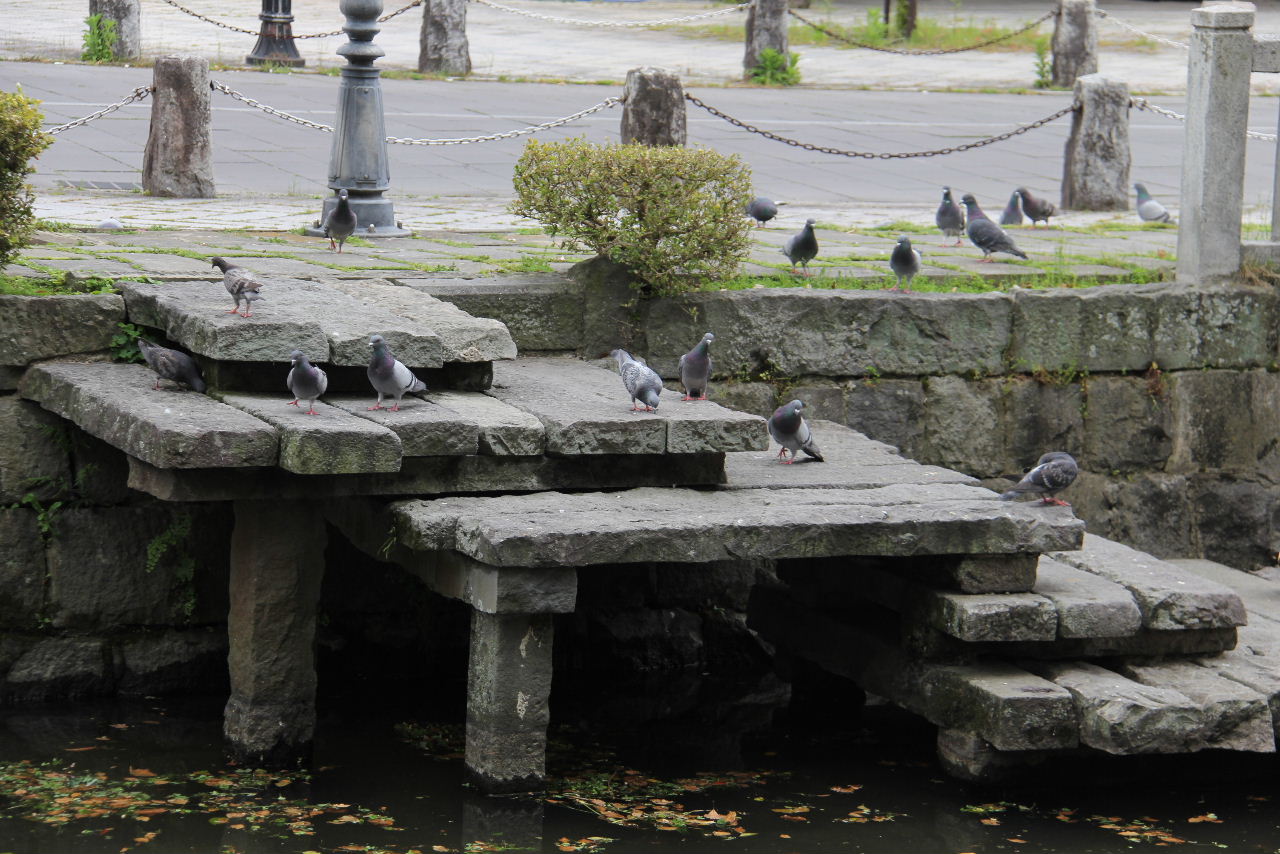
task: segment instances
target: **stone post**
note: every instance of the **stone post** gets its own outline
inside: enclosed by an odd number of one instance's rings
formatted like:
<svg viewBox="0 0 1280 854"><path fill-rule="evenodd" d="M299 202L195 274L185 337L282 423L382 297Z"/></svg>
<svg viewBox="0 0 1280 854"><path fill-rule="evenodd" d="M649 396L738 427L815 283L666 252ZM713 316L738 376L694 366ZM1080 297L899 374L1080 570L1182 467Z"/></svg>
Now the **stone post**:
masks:
<svg viewBox="0 0 1280 854"><path fill-rule="evenodd" d="M752 70L760 64L760 54L766 49L771 48L786 57L789 53L787 0L757 0L749 7L745 33L744 78L749 78Z"/></svg>
<svg viewBox="0 0 1280 854"><path fill-rule="evenodd" d="M117 59L138 59L141 55L140 12L140 0L89 0L89 15L101 15L104 20L114 21L116 25L116 41L112 51Z"/></svg>
<svg viewBox="0 0 1280 854"><path fill-rule="evenodd" d="M466 29L467 0L423 0L423 17L420 35L420 49L417 68L421 72L463 76L469 74L472 68Z"/></svg>
<svg viewBox="0 0 1280 854"><path fill-rule="evenodd" d="M1255 8L1251 2L1193 8L1188 73L1187 116L1183 157L1176 272L1178 282L1200 283L1231 275L1239 269L1241 257L1241 226L1246 138L1253 45L1251 31Z"/></svg>
<svg viewBox="0 0 1280 854"><path fill-rule="evenodd" d="M1128 210L1129 202L1131 156L1129 136L1130 97L1126 83L1111 80L1099 74L1090 74L1077 78L1074 91L1079 105L1072 115L1072 128L1065 149L1061 204L1063 208L1077 210Z"/></svg>
<svg viewBox="0 0 1280 854"><path fill-rule="evenodd" d="M545 753L552 671L553 622L550 614L493 614L474 609L472 616L468 684L465 761L469 773L482 790L490 793L520 791L541 788L545 779Z"/></svg>
<svg viewBox="0 0 1280 854"><path fill-rule="evenodd" d="M626 143L638 143L648 145L684 146L687 140L686 119L686 104L682 85L678 76L663 69L651 67L630 69L625 81L621 122L621 142Z"/></svg>
<svg viewBox="0 0 1280 854"><path fill-rule="evenodd" d="M235 523L231 546L230 603L228 625L231 694L224 713L224 734L233 758L251 765L287 766L308 758L314 733L316 678L313 649L326 539L325 527L318 511L306 502L250 501L235 501Z"/></svg>
<svg viewBox="0 0 1280 854"><path fill-rule="evenodd" d="M1059 0L1052 43L1052 86L1060 88L1071 87L1079 77L1096 73L1098 69L1097 52L1098 48L1095 0Z"/></svg>
<svg viewBox="0 0 1280 854"><path fill-rule="evenodd" d="M142 180L144 192L151 195L184 198L213 198L215 193L212 159L209 64L206 59L194 56L171 55L158 58L154 68L151 118L149 134L144 153Z"/></svg>

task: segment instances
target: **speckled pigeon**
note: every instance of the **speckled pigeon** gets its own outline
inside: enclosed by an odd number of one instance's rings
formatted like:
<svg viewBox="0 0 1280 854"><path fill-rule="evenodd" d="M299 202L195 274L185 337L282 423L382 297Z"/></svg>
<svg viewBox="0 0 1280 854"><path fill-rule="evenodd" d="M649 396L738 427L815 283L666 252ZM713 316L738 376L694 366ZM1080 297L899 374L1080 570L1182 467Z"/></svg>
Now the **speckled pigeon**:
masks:
<svg viewBox="0 0 1280 854"><path fill-rule="evenodd" d="M903 286L905 279L905 285L902 290L909 291L912 278L919 272L921 265L921 253L912 247L910 239L907 235L901 235L890 256L890 267L897 277L898 285ZM892 290L898 290L897 286Z"/></svg>
<svg viewBox="0 0 1280 854"><path fill-rule="evenodd" d="M1044 221L1047 227L1050 217L1056 215L1056 206L1047 200L1039 198L1033 195L1025 188L1019 187L1015 192L1021 196L1022 202L1022 208L1027 217L1031 220L1033 226L1040 221Z"/></svg>
<svg viewBox="0 0 1280 854"><path fill-rule="evenodd" d="M262 299L260 291L264 284L255 274L245 268L233 264L220 257L212 257L211 265L220 269L224 275L224 285L234 301L233 309L226 313L239 313L240 303L244 302L245 308L242 316L248 318L251 314L251 305L253 301Z"/></svg>
<svg viewBox="0 0 1280 854"><path fill-rule="evenodd" d="M367 373L370 382L378 396L376 404L367 409L371 411L382 409L384 397L395 397L395 403L389 411L399 411L402 398L405 394L419 395L427 391L427 385L414 375L408 367L394 358L382 335L376 334L370 337L370 346L373 350Z"/></svg>
<svg viewBox="0 0 1280 854"><path fill-rule="evenodd" d="M712 360L709 353L709 344L716 339L713 333L707 332L691 351L681 356L678 367L681 382L685 389L684 401L706 400L707 388L712 371Z"/></svg>
<svg viewBox="0 0 1280 854"><path fill-rule="evenodd" d="M963 212L953 199L950 186L944 186L941 203L935 215L936 224L946 237L955 238L955 246L962 246L962 238L965 228L965 217Z"/></svg>
<svg viewBox="0 0 1280 854"><path fill-rule="evenodd" d="M1055 451L1044 454L1033 468L1013 487L1000 495L1000 500L1012 500L1022 496L1042 496L1043 503L1065 506L1069 503L1053 497L1059 492L1071 485L1078 475L1077 463L1072 456L1064 452Z"/></svg>
<svg viewBox="0 0 1280 854"><path fill-rule="evenodd" d="M810 275L807 269L807 264L817 256L819 247L813 228L815 220L811 218L807 220L804 226L801 230L786 241L781 251L788 257L792 265L791 273L796 273L796 264L804 266L804 275Z"/></svg>
<svg viewBox="0 0 1280 854"><path fill-rule="evenodd" d="M1024 217L1020 204L1020 196L1018 191L1014 191L1001 215L999 224L1002 226L1015 226L1022 225L1024 221Z"/></svg>
<svg viewBox="0 0 1280 854"><path fill-rule="evenodd" d="M315 400L326 392L328 381L326 372L310 363L302 351L294 350L290 355L292 366L286 380L288 388L295 398L289 405L300 406L300 400L309 400L308 415L318 414L314 409Z"/></svg>
<svg viewBox="0 0 1280 854"><path fill-rule="evenodd" d="M1134 183L1137 199L1137 211L1141 219L1146 222L1157 222L1166 223L1171 221L1171 215L1163 205L1152 197L1142 183Z"/></svg>
<svg viewBox="0 0 1280 854"><path fill-rule="evenodd" d="M632 411L640 411L637 400L645 406L644 411L656 411L659 404L659 396L663 388L662 381L658 374L635 358L625 350L615 349L609 354L616 360L621 378L632 402Z"/></svg>
<svg viewBox="0 0 1280 854"><path fill-rule="evenodd" d="M971 194L966 194L961 198L967 210L968 223L966 229L969 239L984 252L984 257L979 261L988 262L992 261L991 254L997 252L1004 252L1025 259L1029 256L1018 249L1010 237L984 214Z"/></svg>
<svg viewBox="0 0 1280 854"><path fill-rule="evenodd" d="M808 424L800 414L805 405L802 401L797 399L777 408L768 421L768 428L771 436L782 446L777 456L785 465L794 463L799 451L803 451L810 457L819 462L825 461L814 440ZM791 451L791 459L785 459L787 450Z"/></svg>
<svg viewBox="0 0 1280 854"><path fill-rule="evenodd" d="M187 386L197 392L204 393L207 387L198 366L190 356L182 352L157 345L144 338L137 338L137 345L146 363L157 375L156 383L153 388L159 390L162 377Z"/></svg>
<svg viewBox="0 0 1280 854"><path fill-rule="evenodd" d="M323 227L324 235L331 240L331 249L335 249L340 253L345 242L355 231L357 224L357 218L348 201L348 190L340 189L337 194L338 201L325 219Z"/></svg>
<svg viewBox="0 0 1280 854"><path fill-rule="evenodd" d="M776 203L769 199L764 197L757 197L750 202L747 207L746 213L754 219L759 227L763 227L765 223L775 217L778 213L778 209Z"/></svg>

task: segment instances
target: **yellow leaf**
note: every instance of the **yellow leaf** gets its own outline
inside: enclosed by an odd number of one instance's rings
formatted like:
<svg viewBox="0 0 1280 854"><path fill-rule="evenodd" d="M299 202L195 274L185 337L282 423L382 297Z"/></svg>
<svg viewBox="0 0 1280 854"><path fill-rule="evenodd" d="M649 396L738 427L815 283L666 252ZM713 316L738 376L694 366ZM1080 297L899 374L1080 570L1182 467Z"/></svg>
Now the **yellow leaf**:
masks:
<svg viewBox="0 0 1280 854"><path fill-rule="evenodd" d="M156 776L154 772L144 768L134 768L130 766L129 768L129 772L132 776L141 777L152 777Z"/></svg>
<svg viewBox="0 0 1280 854"><path fill-rule="evenodd" d="M1026 839L1016 838L1009 838L1006 840L1015 843L1026 843Z"/></svg>
<svg viewBox="0 0 1280 854"><path fill-rule="evenodd" d="M991 826L995 826L1000 825L1000 820L991 816L986 818L980 819L980 823Z"/></svg>

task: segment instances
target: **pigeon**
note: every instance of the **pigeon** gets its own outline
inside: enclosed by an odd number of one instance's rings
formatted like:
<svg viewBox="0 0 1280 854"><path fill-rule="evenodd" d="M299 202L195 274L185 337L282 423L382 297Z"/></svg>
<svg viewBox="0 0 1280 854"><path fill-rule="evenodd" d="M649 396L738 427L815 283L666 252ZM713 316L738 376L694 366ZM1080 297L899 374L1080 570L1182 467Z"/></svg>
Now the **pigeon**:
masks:
<svg viewBox="0 0 1280 854"><path fill-rule="evenodd" d="M1044 503L1065 506L1069 503L1052 496L1068 487L1076 479L1078 472L1077 464L1073 457L1064 452L1056 451L1044 454L1033 468L1013 487L999 496L1001 500L1012 500L1024 495L1041 496Z"/></svg>
<svg viewBox="0 0 1280 854"><path fill-rule="evenodd" d="M1158 222L1165 223L1170 222L1171 216L1165 207L1151 196L1142 183L1134 183L1137 199L1137 210L1140 217L1144 222Z"/></svg>
<svg viewBox="0 0 1280 854"><path fill-rule="evenodd" d="M355 231L357 224L357 219L349 204L347 189L340 189L337 194L338 202L325 218L323 226L324 235L330 239L332 249L336 249L340 253L345 242Z"/></svg>
<svg viewBox="0 0 1280 854"><path fill-rule="evenodd" d="M763 227L765 223L775 217L778 212L777 205L770 199L763 197L757 197L750 202L746 209L746 213L754 219L759 227Z"/></svg>
<svg viewBox="0 0 1280 854"><path fill-rule="evenodd" d="M1024 217L1020 205L1020 199L1019 192L1015 191L1011 196L1001 216L999 225L1003 226L1010 225L1022 225L1024 221Z"/></svg>
<svg viewBox="0 0 1280 854"><path fill-rule="evenodd" d="M220 257L212 257L211 265L219 268L224 273L224 285L234 301L233 309L226 313L239 313L240 303L246 304L242 316L246 318L251 316L251 303L262 298L259 290L265 285L257 276L247 269L230 263Z"/></svg>
<svg viewBox="0 0 1280 854"><path fill-rule="evenodd" d="M961 198L967 209L968 222L966 228L969 239L984 252L984 257L979 261L990 262L992 253L1003 252L1025 259L1029 256L1018 249L1010 237L997 225L986 217L971 194L966 194Z"/></svg>
<svg viewBox="0 0 1280 854"><path fill-rule="evenodd" d="M801 400L794 400L776 409L768 422L768 428L771 436L782 446L777 456L785 464L792 464L801 450L818 462L825 461L814 441L809 426L800 413L805 405ZM784 459L788 450L792 451L790 459Z"/></svg>
<svg viewBox="0 0 1280 854"><path fill-rule="evenodd" d="M942 201L935 215L935 221L938 228L943 231L945 236L957 240L953 245L958 246L962 245L962 237L965 227L965 217L963 211L957 206L952 197L950 187L944 185Z"/></svg>
<svg viewBox="0 0 1280 854"><path fill-rule="evenodd" d="M376 405L368 407L368 411L381 410L384 397L391 396L395 398L395 403L389 411L399 411L402 397L406 394L419 395L427 391L427 385L414 375L411 370L392 355L382 335L376 334L370 338L370 347L374 349L367 370L367 375L378 397Z"/></svg>
<svg viewBox="0 0 1280 854"><path fill-rule="evenodd" d="M791 273L796 273L796 264L804 266L804 275L810 275L807 269L808 263L818 255L818 243L813 230L815 219L808 219L802 229L787 240L782 249L782 253L788 257L792 265Z"/></svg>
<svg viewBox="0 0 1280 854"><path fill-rule="evenodd" d="M609 354L616 360L623 383L632 401L632 411L638 411L637 400L644 404L646 411L656 411L659 404L659 395L663 388L662 380L654 371L635 359L626 350L616 349Z"/></svg>
<svg viewBox="0 0 1280 854"><path fill-rule="evenodd" d="M207 386L195 361L188 355L179 351L159 346L144 338L137 338L137 345L146 363L158 375L153 389L160 389L160 379L168 379L189 387L195 391L202 393L206 391Z"/></svg>
<svg viewBox="0 0 1280 854"><path fill-rule="evenodd" d="M902 286L905 278L905 285L902 290L909 291L912 278L919 272L921 265L921 253L912 247L910 239L907 235L901 235L890 257L890 267L897 277L898 285Z"/></svg>
<svg viewBox="0 0 1280 854"><path fill-rule="evenodd" d="M295 398L289 405L300 406L300 400L305 399L309 401L308 415L318 414L314 409L314 401L326 392L328 381L327 374L321 369L311 364L301 350L294 350L290 355L292 366L286 380L287 386Z"/></svg>
<svg viewBox="0 0 1280 854"><path fill-rule="evenodd" d="M685 389L684 401L706 400L707 387L712 371L712 360L709 353L709 344L716 339L713 333L707 332L691 351L681 356L678 367L681 382Z"/></svg>
<svg viewBox="0 0 1280 854"><path fill-rule="evenodd" d="M1023 210L1034 226L1038 222L1043 220L1047 227L1049 218L1056 215L1056 206L1051 202L1033 196L1027 189L1019 187L1015 192L1021 196Z"/></svg>

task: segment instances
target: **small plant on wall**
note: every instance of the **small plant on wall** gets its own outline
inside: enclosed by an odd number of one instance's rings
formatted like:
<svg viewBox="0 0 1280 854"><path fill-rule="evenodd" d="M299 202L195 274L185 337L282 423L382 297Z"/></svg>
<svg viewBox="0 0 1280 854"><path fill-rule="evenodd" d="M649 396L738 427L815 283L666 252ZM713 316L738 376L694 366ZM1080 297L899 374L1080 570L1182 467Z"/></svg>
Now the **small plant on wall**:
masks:
<svg viewBox="0 0 1280 854"><path fill-rule="evenodd" d="M756 84L775 86L790 86L798 84L801 80L801 75L798 69L799 57L796 53L783 54L772 48L766 48L759 54L759 63L749 71L750 80Z"/></svg>
<svg viewBox="0 0 1280 854"><path fill-rule="evenodd" d="M90 62L110 62L116 59L115 48L118 36L116 21L106 18L98 13L85 18L86 30L82 37L83 45L82 60Z"/></svg>

